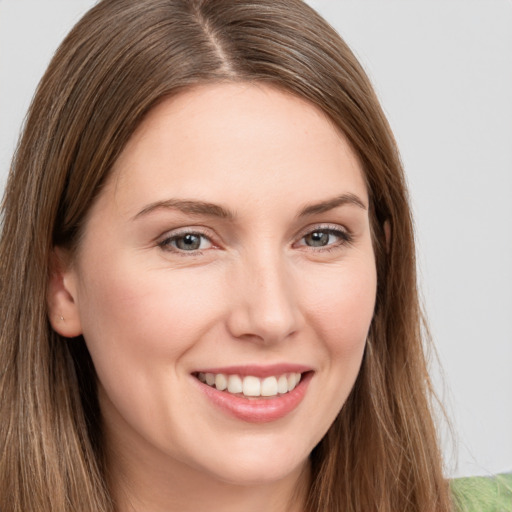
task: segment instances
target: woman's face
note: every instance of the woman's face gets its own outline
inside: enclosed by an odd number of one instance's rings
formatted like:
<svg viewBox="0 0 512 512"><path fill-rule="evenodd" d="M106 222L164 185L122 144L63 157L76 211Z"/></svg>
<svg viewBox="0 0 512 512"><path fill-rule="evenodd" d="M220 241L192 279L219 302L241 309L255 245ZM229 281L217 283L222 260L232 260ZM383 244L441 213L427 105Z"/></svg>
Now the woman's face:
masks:
<svg viewBox="0 0 512 512"><path fill-rule="evenodd" d="M83 334L98 374L100 403L110 450L127 467L172 468L233 483L273 482L298 472L340 411L354 383L360 367L376 296L376 272L369 225L368 196L361 167L351 148L326 117L311 104L273 88L243 84L200 86L163 102L150 113L126 146L88 217L76 258L62 275L69 303L54 301L65 319L55 328L64 334Z"/></svg>

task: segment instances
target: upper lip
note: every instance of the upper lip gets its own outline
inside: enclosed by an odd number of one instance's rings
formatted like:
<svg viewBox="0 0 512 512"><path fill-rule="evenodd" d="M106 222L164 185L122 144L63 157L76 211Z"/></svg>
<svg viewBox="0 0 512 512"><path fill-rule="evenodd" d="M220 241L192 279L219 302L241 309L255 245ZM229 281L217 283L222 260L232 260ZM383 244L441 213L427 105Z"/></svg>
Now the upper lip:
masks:
<svg viewBox="0 0 512 512"><path fill-rule="evenodd" d="M228 366L224 367L214 367L197 369L192 373L205 373L234 375L236 374L242 376L253 376L261 378L272 376L277 376L289 373L304 373L313 370L310 366L300 364L282 363L277 364L267 365L257 365L253 364Z"/></svg>

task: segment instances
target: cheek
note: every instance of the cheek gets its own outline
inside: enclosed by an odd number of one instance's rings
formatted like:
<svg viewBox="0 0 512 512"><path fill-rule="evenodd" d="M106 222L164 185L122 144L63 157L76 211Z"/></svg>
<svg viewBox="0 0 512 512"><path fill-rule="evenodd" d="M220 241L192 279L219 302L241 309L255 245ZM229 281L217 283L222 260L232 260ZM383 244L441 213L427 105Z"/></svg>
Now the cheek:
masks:
<svg viewBox="0 0 512 512"><path fill-rule="evenodd" d="M312 281L308 287L315 292L309 294L310 298L306 309L309 313L309 322L315 326L315 330L320 334L333 360L340 358L351 358L353 354L357 355L362 353L374 311L376 292L376 272L373 258L362 258L330 270L329 277L325 276Z"/></svg>
<svg viewBox="0 0 512 512"><path fill-rule="evenodd" d="M118 377L135 371L150 376L154 371L155 361L164 359L171 363L176 362L201 336L215 320L215 306L219 303L217 295L218 284L211 279L201 282L200 275L159 269L143 269L139 266L123 265L118 260L116 265L108 265L109 271L102 273L96 272L88 274L83 294L80 299L80 311L84 337L99 373L115 373Z"/></svg>
<svg viewBox="0 0 512 512"><path fill-rule="evenodd" d="M169 269L147 269L140 265L124 264L116 258L116 266L109 265L109 272L89 274L81 303L84 337L93 361L103 393L102 411L108 423L122 431L128 423L144 437L155 439L166 439L169 432L180 432L179 422L172 422L174 408L180 410L187 407L187 375L183 371L183 361L219 317L219 283L212 279L206 280L199 270L193 273L175 272Z"/></svg>
<svg viewBox="0 0 512 512"><path fill-rule="evenodd" d="M317 427L315 432L325 434L335 420L346 401L353 387L359 373L366 344L366 340L373 315L376 295L376 272L373 257L362 256L333 267L319 268L317 274L306 282L302 292L303 296L309 298L306 309L308 313L307 323L316 335L317 351L321 350L323 356L318 371L318 381L311 383L319 388L315 398L314 409L323 413L316 416ZM318 438L311 437L309 442L313 445L318 442Z"/></svg>

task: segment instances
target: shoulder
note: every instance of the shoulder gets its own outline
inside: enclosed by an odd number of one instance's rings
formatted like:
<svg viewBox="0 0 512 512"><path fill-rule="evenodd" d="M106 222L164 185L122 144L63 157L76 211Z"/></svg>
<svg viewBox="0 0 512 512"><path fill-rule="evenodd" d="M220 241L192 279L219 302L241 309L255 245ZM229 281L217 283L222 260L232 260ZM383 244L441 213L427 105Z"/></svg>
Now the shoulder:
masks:
<svg viewBox="0 0 512 512"><path fill-rule="evenodd" d="M455 505L455 512L512 512L512 473L499 475L492 477L474 477L460 478L452 480L450 485Z"/></svg>

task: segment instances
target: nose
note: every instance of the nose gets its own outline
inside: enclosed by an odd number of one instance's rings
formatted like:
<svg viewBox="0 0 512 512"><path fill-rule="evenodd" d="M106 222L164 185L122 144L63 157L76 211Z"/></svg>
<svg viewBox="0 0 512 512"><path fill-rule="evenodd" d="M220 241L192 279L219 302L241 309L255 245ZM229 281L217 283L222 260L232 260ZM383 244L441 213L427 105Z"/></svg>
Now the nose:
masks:
<svg viewBox="0 0 512 512"><path fill-rule="evenodd" d="M303 319L298 300L293 273L287 267L285 261L277 255L271 256L267 255L259 258L252 258L243 264L232 275L230 281L230 293L232 300L228 320L228 329L234 337L265 344L274 344L293 336L301 327Z"/></svg>

